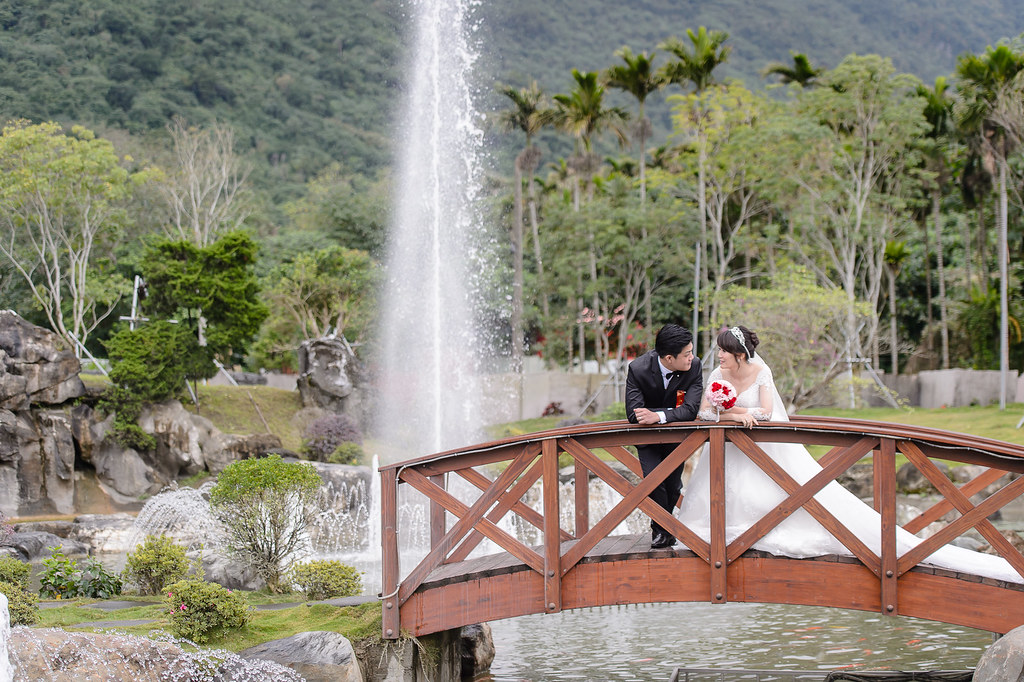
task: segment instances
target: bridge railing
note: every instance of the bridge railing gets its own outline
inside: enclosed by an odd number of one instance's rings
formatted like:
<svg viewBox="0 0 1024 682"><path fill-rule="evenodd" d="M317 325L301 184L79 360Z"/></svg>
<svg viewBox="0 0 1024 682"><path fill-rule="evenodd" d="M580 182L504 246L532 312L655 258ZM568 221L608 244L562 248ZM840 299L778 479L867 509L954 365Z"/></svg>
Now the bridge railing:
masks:
<svg viewBox="0 0 1024 682"><path fill-rule="evenodd" d="M562 610L562 581L596 545L611 534L635 510L640 510L672 533L705 562L710 573L709 601L724 604L728 566L795 510L803 508L836 537L878 580L883 613L895 614L900 577L945 544L973 528L1023 577L1024 557L992 524L989 517L1022 494L1024 483L1024 447L947 431L870 421L816 417L796 417L787 423L765 423L747 430L734 425L698 422L642 427L623 421L573 426L454 450L381 467L383 637L396 638L404 626L402 608L434 571L466 559L485 537L542 577L544 611ZM732 542L725 542L725 444L734 444L786 492L787 498ZM877 555L812 496L866 457L873 462L874 505L880 520L881 551ZM647 497L651 490L706 445L710 463L710 537L707 541ZM902 527L914 534L954 509L960 516L900 557L896 549L896 454L901 454L928 479L940 495L937 502ZM402 579L398 541L399 507L399 485L409 485L429 499L430 550ZM801 486L759 446L771 442L798 443L829 448L819 460L823 470ZM640 478L640 466L629 446L654 443L679 443L672 453L648 476L634 484L612 465L616 461ZM570 458L574 474L571 528L560 525L559 455ZM591 518L590 489L593 476L623 497L599 518ZM530 546L503 529L499 522L509 513L537 529L542 541ZM978 465L976 477L955 485L936 464L936 460ZM540 480L539 503L528 504L524 496ZM971 497L999 482L998 489L976 505ZM467 482L468 486L447 485L453 474Z"/></svg>

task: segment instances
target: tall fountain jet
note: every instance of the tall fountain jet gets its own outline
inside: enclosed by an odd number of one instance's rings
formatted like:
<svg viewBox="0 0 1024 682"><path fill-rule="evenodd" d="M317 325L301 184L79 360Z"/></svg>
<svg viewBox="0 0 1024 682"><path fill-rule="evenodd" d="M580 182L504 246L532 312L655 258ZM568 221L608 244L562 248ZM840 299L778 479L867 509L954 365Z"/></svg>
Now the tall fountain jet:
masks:
<svg viewBox="0 0 1024 682"><path fill-rule="evenodd" d="M469 79L476 55L468 40L469 0L416 0L411 61L406 71L405 107L399 132L395 220L391 232L382 310L382 350L376 412L383 456L388 460L405 459L476 442L481 421L481 390L479 376L487 353L475 309L483 284L488 249L476 200L480 190L482 133Z"/></svg>

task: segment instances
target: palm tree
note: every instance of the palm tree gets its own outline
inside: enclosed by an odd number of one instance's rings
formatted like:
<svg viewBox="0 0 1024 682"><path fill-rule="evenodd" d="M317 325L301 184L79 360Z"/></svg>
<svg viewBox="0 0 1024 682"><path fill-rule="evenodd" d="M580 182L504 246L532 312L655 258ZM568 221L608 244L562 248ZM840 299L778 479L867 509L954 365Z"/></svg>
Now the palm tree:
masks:
<svg viewBox="0 0 1024 682"><path fill-rule="evenodd" d="M1005 409L1009 355L1008 343L1007 202L1007 188L1008 158L1020 141L1021 120L1014 120L1021 95L1017 77L1024 69L1024 56L1004 44L994 48L988 47L984 55L965 55L958 60L956 70L959 94L954 110L961 128L974 135L989 159L989 165L995 166L998 173L998 200L997 221L1000 273L1000 409Z"/></svg>
<svg viewBox="0 0 1024 682"><path fill-rule="evenodd" d="M940 207L943 186L948 183L950 176L946 155L948 141L952 131L951 115L952 111L952 101L948 95L949 85L946 78L939 76L935 81L933 89L923 85L917 87L916 94L926 101L924 113L931 129L927 135L931 144L927 151L927 166L937 175L930 188L932 203L931 207L935 233L940 321L941 353L942 369L949 369L949 334L944 261L944 244L942 231ZM928 230L925 223L926 244Z"/></svg>
<svg viewBox="0 0 1024 682"><path fill-rule="evenodd" d="M765 77L776 75L780 77L780 81L784 84L796 83L802 88L813 87L817 85L817 77L823 73L825 69L812 66L806 54L789 51L793 61L791 65L780 62L771 63L762 70L761 75Z"/></svg>
<svg viewBox="0 0 1024 682"><path fill-rule="evenodd" d="M896 280L903 265L910 254L905 241L890 241L886 243L883 256L889 277L889 288L890 346L891 369L893 376L898 375L898 343L896 297Z"/></svg>
<svg viewBox="0 0 1024 682"><path fill-rule="evenodd" d="M635 56L629 48L624 46L615 54L623 60L624 64L611 66L605 71L604 80L608 86L626 91L637 100L639 109L635 129L635 134L639 142L639 172L641 211L646 209L646 141L651 129L650 119L645 115L645 101L648 96L663 87L667 82L663 74L653 70L654 56L643 52ZM653 316L651 304L651 289L649 276L644 276L644 292L645 328L651 330L653 325ZM647 239L646 225L642 226L642 239Z"/></svg>
<svg viewBox="0 0 1024 682"><path fill-rule="evenodd" d="M696 34L690 29L686 29L690 42L689 46L677 37L669 38L658 47L671 53L677 58L662 67L661 72L667 82L679 84L684 88L691 82L698 95L714 83L713 70L727 60L732 48L724 45L729 34L722 31L709 31L702 25ZM707 241L707 218L705 169L706 163L706 144L698 144L698 212L701 235L701 240L697 247L695 262L701 263L700 253ZM699 322L700 295L701 283L708 281L705 264L696 277L697 284L694 294L692 333L696 336ZM709 330L705 340L710 341ZM699 117L701 113L695 111L695 116Z"/></svg>
<svg viewBox="0 0 1024 682"><path fill-rule="evenodd" d="M511 320L513 347L513 359L518 369L521 369L524 333L523 316L523 206L522 187L524 174L529 176L530 214L535 259L538 271L538 285L544 318L548 318L549 310L536 214L534 186L532 177L541 157L540 151L533 143L533 139L550 119L551 111L539 86L534 80L529 87L517 89L507 85L499 90L511 101L512 107L499 114L499 120L506 131L522 131L526 136L525 146L515 159L514 168L514 213L512 235L514 270Z"/></svg>
<svg viewBox="0 0 1024 682"><path fill-rule="evenodd" d="M596 169L597 162L592 150L592 139L605 131L612 131L623 145L628 140L622 125L629 117L628 113L619 107L604 107L605 88L600 84L597 72L582 73L574 68L572 74L576 85L570 93L554 95L556 108L553 118L556 125L575 138L575 153L572 163L574 209L578 212L580 208L580 174L585 173L590 177ZM598 353L607 340L601 332L599 318L600 299L596 290L593 295L593 305L592 316L594 320L595 348ZM597 282L597 256L592 233L589 239L590 282ZM579 279L581 287L577 301L580 314L580 330L582 331L583 307L582 277ZM581 343L580 353L581 365L584 357L584 350Z"/></svg>
<svg viewBox="0 0 1024 682"><path fill-rule="evenodd" d="M672 53L678 59L665 65L661 71L667 82L682 84L693 83L696 91L701 92L714 83L713 72L716 67L726 61L731 51L731 47L723 45L730 35L722 31L709 31L702 25L696 34L689 28L687 32L690 42L689 46L677 37L668 38L659 47Z"/></svg>

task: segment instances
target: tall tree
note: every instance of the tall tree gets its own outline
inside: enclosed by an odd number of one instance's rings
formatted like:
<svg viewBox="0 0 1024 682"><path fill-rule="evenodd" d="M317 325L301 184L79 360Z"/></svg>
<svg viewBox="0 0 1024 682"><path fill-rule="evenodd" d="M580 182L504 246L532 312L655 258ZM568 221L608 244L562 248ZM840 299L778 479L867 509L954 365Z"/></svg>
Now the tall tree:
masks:
<svg viewBox="0 0 1024 682"><path fill-rule="evenodd" d="M931 200L931 214L935 236L940 324L941 354L941 365L943 369L949 369L949 331L945 265L944 238L942 226L941 199L944 186L948 185L950 178L948 158L950 139L953 133L951 116L953 103L948 94L949 85L945 77L937 77L932 88L922 85L917 88L917 95L926 101L924 113L930 128L927 134L928 145L925 149L927 168L935 175L929 184L929 192ZM927 236L927 221L925 221L925 232Z"/></svg>
<svg viewBox="0 0 1024 682"><path fill-rule="evenodd" d="M677 37L670 38L658 46L674 55L676 59L665 64L662 68L662 74L668 82L681 85L685 89L691 82L696 93L701 93L715 82L713 74L715 68L727 61L732 46L723 45L730 35L722 31L708 31L705 26L700 26L696 34L688 28L689 46ZM700 288L708 282L706 260L699 257L707 244L707 212L705 188L706 141L697 136L698 162L698 213L701 230L701 239L698 246L697 261L702 263L697 280L698 284L694 293L693 316L693 333L697 335L700 304ZM699 119L703 112L695 111L693 118ZM710 328L704 337L710 340Z"/></svg>
<svg viewBox="0 0 1024 682"><path fill-rule="evenodd" d="M628 140L622 124L630 118L627 112L617 107L608 107L604 105L605 88L600 84L597 72L582 73L574 68L572 73L576 86L567 94L554 95L556 106L553 120L555 124L575 139L575 152L571 168L573 172L573 207L578 213L581 203L581 174L590 180L597 167L597 158L592 151L593 138L606 131L612 131L622 144ZM595 339L595 353L598 359L607 353L607 342L596 321L600 315L600 305L597 293L592 294L592 311L585 311L582 290L578 299L579 317L579 346L582 370L585 342L583 331L584 318L592 319ZM589 278L592 283L597 279L597 259L592 231L587 237L589 260ZM581 274L579 281L581 288L583 283Z"/></svg>
<svg viewBox="0 0 1024 682"><path fill-rule="evenodd" d="M884 268L885 244L898 236L895 232L907 193L913 186L905 171L916 161L911 142L927 131L923 100L913 95L919 80L909 75L896 73L889 59L871 55L848 57L824 79L827 86L803 91L799 100L802 110L824 133L812 144L796 145L797 158L788 162L805 212L794 220L793 244L822 281L843 290L847 298L847 317L844 332L847 358L854 364L874 345L877 317L868 327L867 338L861 338L855 307L858 300L865 300L876 310Z"/></svg>
<svg viewBox="0 0 1024 682"><path fill-rule="evenodd" d="M113 271L112 249L118 240L124 224L123 203L132 190L133 177L124 169L109 140L97 139L91 131L75 126L67 136L55 122L32 125L22 121L5 126L0 137L0 220L6 236L0 240L0 252L27 285L34 300L47 317L50 326L80 354L90 333L108 316L131 285Z"/></svg>
<svg viewBox="0 0 1024 682"><path fill-rule="evenodd" d="M255 243L246 233L229 232L207 247L198 247L186 240L160 242L148 250L141 265L147 288L144 309L150 317L176 320L192 332L192 347L183 350L196 358L189 376L194 380L211 377L217 372L216 362L226 363L236 354L243 354L268 314L267 306L260 300L258 283L253 272L258 248Z"/></svg>
<svg viewBox="0 0 1024 682"><path fill-rule="evenodd" d="M964 55L958 61L956 69L959 96L955 109L960 126L974 135L990 164L996 168L998 198L997 223L1000 275L1000 409L1005 409L1007 394L1007 374L1009 366L1007 204L1007 177L1009 170L1009 157L1021 141L1021 129L1024 123L1020 118L1019 101L1023 92L1018 77L1024 69L1024 56L1007 45L1000 45L994 48L989 45L984 55Z"/></svg>
<svg viewBox="0 0 1024 682"><path fill-rule="evenodd" d="M242 199L246 180L249 171L234 151L234 132L226 124L216 124L204 129L188 126L182 118L176 117L168 127L174 146L175 163L163 186L164 193L171 211L171 224L167 231L168 238L189 241L199 247L206 247L227 232L238 229L249 213L249 208Z"/></svg>
<svg viewBox="0 0 1024 682"><path fill-rule="evenodd" d="M509 86L501 88L501 93L511 101L511 108L502 111L498 117L506 131L522 131L525 136L525 145L516 158L514 164L514 202L512 236L514 268L511 323L512 331L512 354L518 371L521 367L524 349L523 298L523 201L522 192L524 176L528 177L530 204L529 210L542 313L545 319L550 313L548 298L545 286L544 267L540 243L533 175L541 157L540 151L533 142L535 136L552 120L552 112L542 91L534 80L529 87L517 89Z"/></svg>
<svg viewBox="0 0 1024 682"><path fill-rule="evenodd" d="M645 114L645 104L648 96L662 88L667 82L663 74L654 70L654 55L649 55L645 52L634 55L629 47L625 46L615 53L624 63L609 67L604 74L605 82L611 87L626 91L636 99L638 104L638 113L634 127L634 136L639 142L639 175L641 211L646 210L647 183L646 178L646 143L652 128L650 119ZM651 284L649 276L645 276L643 285L644 293L645 328L650 331L653 326L653 316L651 304ZM646 226L644 224L642 237L646 239Z"/></svg>
<svg viewBox="0 0 1024 682"><path fill-rule="evenodd" d="M783 84L796 84L803 88L813 87L817 85L817 79L824 72L823 68L813 66L806 54L789 51L793 62L789 64L778 62L771 63L764 68L761 73L763 77L778 76Z"/></svg>

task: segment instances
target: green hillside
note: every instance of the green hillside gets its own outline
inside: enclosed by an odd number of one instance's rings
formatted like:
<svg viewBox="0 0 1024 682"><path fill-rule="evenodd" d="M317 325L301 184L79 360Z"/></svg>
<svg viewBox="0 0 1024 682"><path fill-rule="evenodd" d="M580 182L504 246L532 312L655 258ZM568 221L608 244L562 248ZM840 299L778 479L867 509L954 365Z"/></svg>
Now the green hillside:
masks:
<svg viewBox="0 0 1024 682"><path fill-rule="evenodd" d="M179 114L195 125L217 120L231 122L244 151L251 152L258 167L253 176L274 204L301 191L302 182L333 160L349 171L372 175L391 163L394 116L400 96L409 3L393 0L358 2L351 0L223 0L215 3L198 0L0 0L0 113L2 117L82 123L100 131L124 130L136 136L161 135L168 118ZM570 69L600 70L614 62L613 51L626 44L635 51L654 50L660 41L701 25L730 32L731 57L719 77L739 77L754 87L765 82L757 75L767 62L789 60L789 50L807 53L815 64L832 67L848 53L877 53L892 57L897 67L929 80L952 71L956 56L1024 31L1024 7L1013 0L922 0L843 2L836 0L781 0L698 2L694 0L579 0L569 4L519 0L477 4L481 56L476 80L490 107L503 104L492 92L496 81L521 86L536 78L549 93L570 88ZM668 129L664 95L651 98L657 132Z"/></svg>

